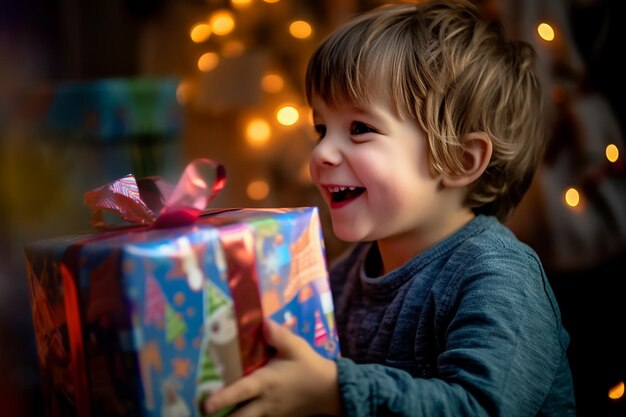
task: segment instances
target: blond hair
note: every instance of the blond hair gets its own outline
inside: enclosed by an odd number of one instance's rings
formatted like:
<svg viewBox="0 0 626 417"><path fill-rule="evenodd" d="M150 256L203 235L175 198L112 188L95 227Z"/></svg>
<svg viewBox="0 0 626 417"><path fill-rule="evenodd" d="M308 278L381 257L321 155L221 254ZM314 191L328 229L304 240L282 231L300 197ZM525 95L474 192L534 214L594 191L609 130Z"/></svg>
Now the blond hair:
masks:
<svg viewBox="0 0 626 417"><path fill-rule="evenodd" d="M330 104L343 100L366 105L375 99L390 98L399 117L412 117L427 135L430 169L433 174L458 174L462 172L463 136L469 133L482 132L490 138L493 148L492 157L483 175L470 186L464 203L478 213L491 214L504 219L519 202L528 188L544 149L545 137L543 122L540 84L534 72L535 52L529 44L506 38L499 23L483 20L478 10L468 1L427 1L416 4L399 4L382 6L353 19L328 36L318 47L309 61L306 77L306 92L309 103L314 94Z"/></svg>

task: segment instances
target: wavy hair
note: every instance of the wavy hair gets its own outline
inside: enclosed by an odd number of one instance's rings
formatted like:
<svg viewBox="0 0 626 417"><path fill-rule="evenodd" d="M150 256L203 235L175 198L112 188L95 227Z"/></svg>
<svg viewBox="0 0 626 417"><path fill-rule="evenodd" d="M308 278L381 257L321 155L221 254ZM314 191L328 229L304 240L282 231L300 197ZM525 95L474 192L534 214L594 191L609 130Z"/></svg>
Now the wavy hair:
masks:
<svg viewBox="0 0 626 417"><path fill-rule="evenodd" d="M399 4L382 6L361 15L346 23L326 38L314 52L308 64L305 85L308 102L314 94L331 104L342 100L363 105L382 98L389 98L399 117L411 117L425 133L428 141L430 171L434 174L458 174L462 172L463 138L467 133L482 132L490 138L493 148L491 159L483 175L469 186L465 201L475 212L494 215L503 220L520 201L529 186L545 147L546 135L543 119L541 87L534 70L536 53L528 43L507 38L499 22L485 20L475 6L464 0L449 1L427 1L416 4Z"/></svg>

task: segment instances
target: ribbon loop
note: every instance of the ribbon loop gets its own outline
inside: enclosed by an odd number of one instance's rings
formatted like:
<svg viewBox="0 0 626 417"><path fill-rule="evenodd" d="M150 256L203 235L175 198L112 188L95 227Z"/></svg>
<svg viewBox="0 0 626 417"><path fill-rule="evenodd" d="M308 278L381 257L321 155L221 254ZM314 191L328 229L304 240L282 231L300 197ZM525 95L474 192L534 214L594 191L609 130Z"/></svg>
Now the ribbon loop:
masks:
<svg viewBox="0 0 626 417"><path fill-rule="evenodd" d="M200 158L192 161L187 165L176 185L170 184L158 177L148 177L138 180L131 174L94 189L85 193L83 202L92 212L90 223L95 229L110 229L120 225L112 222L110 218L105 218L105 213L112 213L121 221L134 225L145 225L159 228L183 226L193 223L225 186L225 170L222 165L206 158Z"/></svg>

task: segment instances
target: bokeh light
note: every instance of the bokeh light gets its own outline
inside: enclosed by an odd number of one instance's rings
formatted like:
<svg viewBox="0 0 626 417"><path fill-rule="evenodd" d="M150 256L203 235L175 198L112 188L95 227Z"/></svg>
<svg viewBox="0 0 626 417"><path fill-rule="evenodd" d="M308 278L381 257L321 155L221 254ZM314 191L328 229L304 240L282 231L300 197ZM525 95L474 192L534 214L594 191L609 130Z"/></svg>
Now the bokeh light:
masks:
<svg viewBox="0 0 626 417"><path fill-rule="evenodd" d="M308 22L301 20L296 20L290 24L289 29L290 34L294 37L300 39L305 39L311 36L312 32L312 27Z"/></svg>
<svg viewBox="0 0 626 417"><path fill-rule="evenodd" d="M261 118L254 118L247 124L246 131L246 138L249 144L253 146L261 146L267 143L270 137L271 133L271 128L268 122Z"/></svg>
<svg viewBox="0 0 626 417"><path fill-rule="evenodd" d="M625 389L625 385L623 381L621 381L613 387L610 388L609 393L608 395L610 399L616 400L622 398L624 394Z"/></svg>
<svg viewBox="0 0 626 417"><path fill-rule="evenodd" d="M610 144L606 147L605 152L606 156L609 161L613 163L617 161L619 157L619 150L616 145L612 144Z"/></svg>
<svg viewBox="0 0 626 417"><path fill-rule="evenodd" d="M279 75L275 73L268 73L262 78L261 83L262 90L268 93L276 93L282 90L284 86L284 82L283 78Z"/></svg>
<svg viewBox="0 0 626 417"><path fill-rule="evenodd" d="M246 191L249 198L256 201L263 200L268 196L270 188L268 182L262 179L258 179L250 182L247 187Z"/></svg>
<svg viewBox="0 0 626 417"><path fill-rule="evenodd" d="M200 71L204 72L208 72L214 69L219 63L219 57L217 53L211 52L207 52L202 55L198 60L197 66Z"/></svg>
<svg viewBox="0 0 626 417"><path fill-rule="evenodd" d="M189 34L192 41L196 43L201 43L205 41L210 37L211 33L211 26L205 23L199 23L194 25L191 29Z"/></svg>
<svg viewBox="0 0 626 417"><path fill-rule="evenodd" d="M217 35L222 36L226 35L230 33L234 30L235 26L235 21L233 16L231 12L227 10L216 10L211 16L209 20L210 25L213 33Z"/></svg>
<svg viewBox="0 0 626 417"><path fill-rule="evenodd" d="M231 4L236 8L243 9L248 7L252 4L252 0L231 0Z"/></svg>
<svg viewBox="0 0 626 417"><path fill-rule="evenodd" d="M541 38L547 41L553 41L555 37L555 33L553 27L546 23L542 23L538 25L537 30L538 33Z"/></svg>
<svg viewBox="0 0 626 417"><path fill-rule="evenodd" d="M566 191L564 195L564 199L566 204L571 207L576 207L579 205L580 201L580 194L578 190L572 187L571 187L566 190Z"/></svg>
<svg viewBox="0 0 626 417"><path fill-rule="evenodd" d="M276 114L277 121L284 126L290 126L295 124L299 119L299 112L295 107L288 105L280 107Z"/></svg>

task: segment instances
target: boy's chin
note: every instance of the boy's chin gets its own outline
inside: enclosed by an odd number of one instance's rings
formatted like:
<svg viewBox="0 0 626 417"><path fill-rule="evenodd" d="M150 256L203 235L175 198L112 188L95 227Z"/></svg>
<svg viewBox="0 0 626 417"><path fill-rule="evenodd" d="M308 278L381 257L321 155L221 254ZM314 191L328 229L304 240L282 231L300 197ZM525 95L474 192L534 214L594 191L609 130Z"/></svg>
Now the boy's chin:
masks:
<svg viewBox="0 0 626 417"><path fill-rule="evenodd" d="M340 240L349 243L354 243L365 240L363 235L358 233L354 230L346 230L346 228L335 227L333 224L333 230L336 237Z"/></svg>

